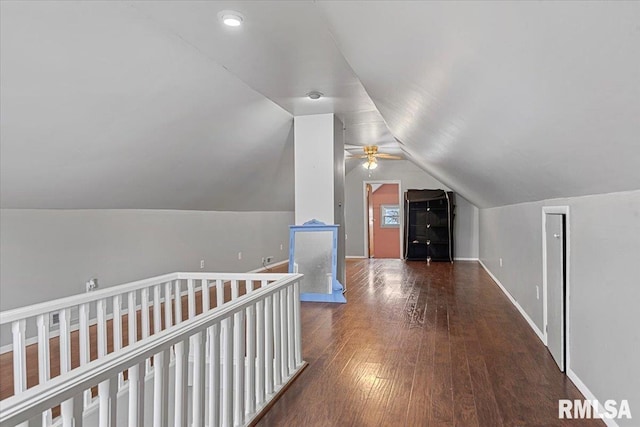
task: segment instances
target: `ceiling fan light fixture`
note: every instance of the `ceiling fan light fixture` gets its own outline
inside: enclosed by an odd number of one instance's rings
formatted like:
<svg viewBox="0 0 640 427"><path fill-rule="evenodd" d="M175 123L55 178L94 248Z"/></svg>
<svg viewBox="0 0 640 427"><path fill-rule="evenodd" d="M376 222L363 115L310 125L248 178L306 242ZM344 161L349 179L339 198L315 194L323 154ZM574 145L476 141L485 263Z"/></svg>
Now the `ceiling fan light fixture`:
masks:
<svg viewBox="0 0 640 427"><path fill-rule="evenodd" d="M374 158L370 159L368 159L362 164L363 168L367 169L368 170L373 170L377 168L378 164L376 159Z"/></svg>
<svg viewBox="0 0 640 427"><path fill-rule="evenodd" d="M240 13L236 11L230 10L224 10L218 13L218 18L227 26L233 27L237 27L241 26L244 20L244 16Z"/></svg>

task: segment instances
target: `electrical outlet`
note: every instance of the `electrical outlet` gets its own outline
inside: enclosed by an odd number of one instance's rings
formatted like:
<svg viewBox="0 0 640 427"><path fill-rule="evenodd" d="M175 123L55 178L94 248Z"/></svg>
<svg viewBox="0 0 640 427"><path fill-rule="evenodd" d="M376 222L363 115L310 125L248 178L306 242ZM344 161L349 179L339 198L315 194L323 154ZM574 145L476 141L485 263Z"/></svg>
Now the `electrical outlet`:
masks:
<svg viewBox="0 0 640 427"><path fill-rule="evenodd" d="M242 252L238 252L238 260L241 260L242 258Z"/></svg>
<svg viewBox="0 0 640 427"><path fill-rule="evenodd" d="M273 262L274 256L267 256L265 259L265 263L268 264Z"/></svg>
<svg viewBox="0 0 640 427"><path fill-rule="evenodd" d="M203 269L204 269L205 263L205 261L204 260L200 260L200 268Z"/></svg>
<svg viewBox="0 0 640 427"><path fill-rule="evenodd" d="M538 300L540 299L539 290L539 286L536 286L536 295Z"/></svg>
<svg viewBox="0 0 640 427"><path fill-rule="evenodd" d="M86 292L90 292L96 290L98 287L98 280L97 278L93 278L86 282Z"/></svg>
<svg viewBox="0 0 640 427"><path fill-rule="evenodd" d="M280 250L283 251L284 246L281 242L280 246Z"/></svg>
<svg viewBox="0 0 640 427"><path fill-rule="evenodd" d="M501 268L503 265L503 259L501 258L499 258L499 264Z"/></svg>

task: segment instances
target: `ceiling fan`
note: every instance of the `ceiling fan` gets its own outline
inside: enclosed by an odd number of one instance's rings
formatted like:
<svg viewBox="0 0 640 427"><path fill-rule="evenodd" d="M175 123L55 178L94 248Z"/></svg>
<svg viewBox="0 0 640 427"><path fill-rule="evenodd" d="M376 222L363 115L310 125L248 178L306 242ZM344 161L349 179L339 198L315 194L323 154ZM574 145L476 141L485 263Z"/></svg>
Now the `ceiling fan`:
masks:
<svg viewBox="0 0 640 427"><path fill-rule="evenodd" d="M377 145L365 146L363 148L365 154L361 155L352 155L347 158L354 159L367 159L363 164L363 168L370 170L377 168L377 159L394 160L402 160L403 157L395 155L384 153L379 153Z"/></svg>

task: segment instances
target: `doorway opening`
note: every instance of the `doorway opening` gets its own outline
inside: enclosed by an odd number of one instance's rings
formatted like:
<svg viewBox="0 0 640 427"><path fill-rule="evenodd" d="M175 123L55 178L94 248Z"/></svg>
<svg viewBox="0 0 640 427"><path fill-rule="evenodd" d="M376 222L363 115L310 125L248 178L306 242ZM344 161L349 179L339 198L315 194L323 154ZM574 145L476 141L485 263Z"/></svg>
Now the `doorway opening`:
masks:
<svg viewBox="0 0 640 427"><path fill-rule="evenodd" d="M561 371L566 373L569 365L569 348L567 344L569 340L569 246L569 206L559 206L557 207L543 207L542 224L543 262L543 306L544 328L544 341L550 353Z"/></svg>
<svg viewBox="0 0 640 427"><path fill-rule="evenodd" d="M369 258L401 258L401 250L403 215L400 183L396 181L366 181L364 191L365 213L365 255Z"/></svg>

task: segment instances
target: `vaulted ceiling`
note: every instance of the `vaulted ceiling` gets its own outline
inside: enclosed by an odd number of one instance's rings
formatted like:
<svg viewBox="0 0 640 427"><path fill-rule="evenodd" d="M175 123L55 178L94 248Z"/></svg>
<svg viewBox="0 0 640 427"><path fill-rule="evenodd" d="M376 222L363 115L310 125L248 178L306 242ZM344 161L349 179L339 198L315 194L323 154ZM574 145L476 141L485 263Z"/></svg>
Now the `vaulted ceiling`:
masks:
<svg viewBox="0 0 640 427"><path fill-rule="evenodd" d="M293 210L293 115L334 112L345 122L345 143L353 145L377 144L401 154L482 208L541 199L640 189L640 2L454 2L266 1L0 2L0 196L2 207L198 209L215 210ZM223 9L238 10L245 16L244 26L234 29L221 26L216 14ZM326 94L320 101L311 101L304 95L314 89Z"/></svg>

